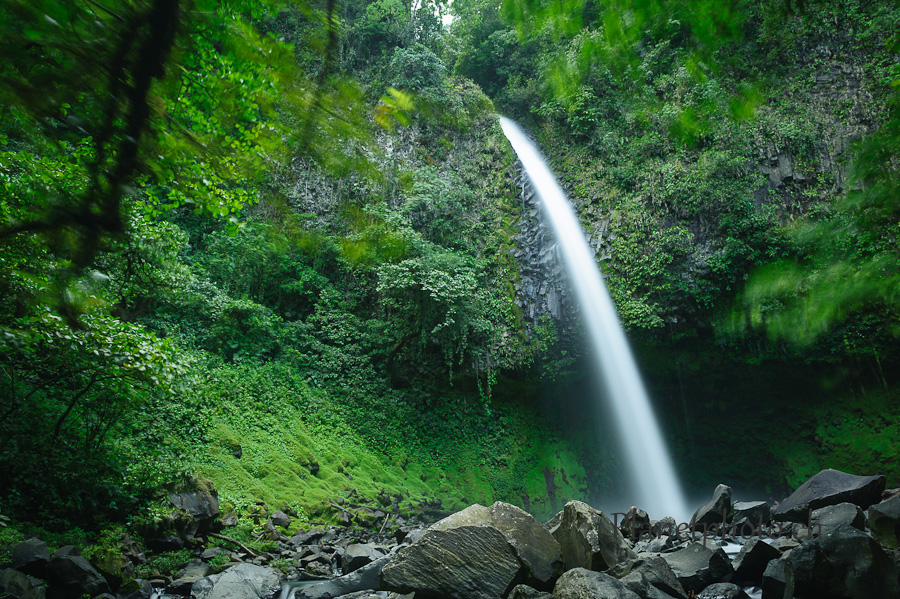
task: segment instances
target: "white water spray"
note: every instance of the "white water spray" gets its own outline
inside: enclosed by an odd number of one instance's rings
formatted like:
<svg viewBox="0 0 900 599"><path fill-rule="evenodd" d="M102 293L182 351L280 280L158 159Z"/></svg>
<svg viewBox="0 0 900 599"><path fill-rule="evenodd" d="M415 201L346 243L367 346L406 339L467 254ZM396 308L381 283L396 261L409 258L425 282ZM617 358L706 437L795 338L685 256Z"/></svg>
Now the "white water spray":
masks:
<svg viewBox="0 0 900 599"><path fill-rule="evenodd" d="M689 510L631 351L600 273L576 216L563 191L536 148L513 121L500 116L501 127L523 165L549 219L562 252L563 261L581 308L598 364L607 388L627 461L628 475L636 493L634 504L645 510L654 518L672 516L679 522L687 522L692 514Z"/></svg>

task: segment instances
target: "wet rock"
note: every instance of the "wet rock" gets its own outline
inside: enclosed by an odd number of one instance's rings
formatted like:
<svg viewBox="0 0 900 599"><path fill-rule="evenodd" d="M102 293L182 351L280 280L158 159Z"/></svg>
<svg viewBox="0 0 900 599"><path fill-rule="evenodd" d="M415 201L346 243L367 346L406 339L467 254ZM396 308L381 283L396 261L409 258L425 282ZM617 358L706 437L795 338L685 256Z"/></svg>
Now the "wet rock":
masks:
<svg viewBox="0 0 900 599"><path fill-rule="evenodd" d="M43 576L46 566L52 557L46 544L38 538L32 538L11 546L10 551L13 568L23 573L38 576Z"/></svg>
<svg viewBox="0 0 900 599"><path fill-rule="evenodd" d="M771 545L757 538L753 538L745 543L733 561L735 572L734 581L759 585L769 562L781 558L781 552Z"/></svg>
<svg viewBox="0 0 900 599"><path fill-rule="evenodd" d="M795 592L801 596L822 599L869 599L873 597L894 598L900 597L899 569L890 556L867 534L847 524L843 524L819 538L805 543L790 552L788 559L794 572Z"/></svg>
<svg viewBox="0 0 900 599"><path fill-rule="evenodd" d="M849 503L843 503L835 505L812 510L810 522L812 535L822 535L835 529L839 526L844 524L852 526L860 530L864 530L865 526L865 517L861 509L856 505ZM800 538L805 541L805 536Z"/></svg>
<svg viewBox="0 0 900 599"><path fill-rule="evenodd" d="M793 599L794 595L794 576L792 567L786 558L779 558L769 562L764 572L761 586L763 599Z"/></svg>
<svg viewBox="0 0 900 599"><path fill-rule="evenodd" d="M430 529L423 538L411 546L400 549L381 574L384 588L404 593L411 592L450 597L456 599L495 599L506 594L520 575L521 565L512 548L499 530L491 526L464 525L440 530Z"/></svg>
<svg viewBox="0 0 900 599"><path fill-rule="evenodd" d="M693 516L692 521L699 525L708 525L717 524L730 521L731 517L732 489L724 484L719 484L716 488L710 501L697 509Z"/></svg>
<svg viewBox="0 0 900 599"><path fill-rule="evenodd" d="M687 593L670 566L665 560L657 556L651 557L641 557L618 564L609 569L607 573L621 580L627 584L632 581L641 580L670 596L686 599ZM636 588L629 585L632 590L641 594Z"/></svg>
<svg viewBox="0 0 900 599"><path fill-rule="evenodd" d="M557 581L552 594L558 599L641 599L638 595L625 586L622 582L607 574L578 567L567 571Z"/></svg>
<svg viewBox="0 0 900 599"><path fill-rule="evenodd" d="M82 556L68 554L54 556L47 565L47 578L49 585L48 596L52 598L65 598L87 594L92 597L109 591L108 583L93 566Z"/></svg>
<svg viewBox="0 0 900 599"><path fill-rule="evenodd" d="M727 583L715 583L707 587L696 596L696 599L750 599L746 592L738 585Z"/></svg>
<svg viewBox="0 0 900 599"><path fill-rule="evenodd" d="M766 501L756 501L754 502L736 502L733 506L732 524L735 528L735 532L738 536L742 534L741 527L748 525L754 528L770 523L771 509Z"/></svg>
<svg viewBox="0 0 900 599"><path fill-rule="evenodd" d="M671 567L675 575L686 591L696 593L712 583L726 581L733 573L733 568L729 559L723 550L718 547L712 548L705 546L701 543L695 542L677 551L661 556Z"/></svg>
<svg viewBox="0 0 900 599"><path fill-rule="evenodd" d="M369 544L349 544L340 559L341 567L344 574L350 573L384 556L384 552Z"/></svg>
<svg viewBox="0 0 900 599"><path fill-rule="evenodd" d="M0 570L0 597L8 597L16 599L44 599L46 595L46 588L41 581L20 571L13 569Z"/></svg>
<svg viewBox="0 0 900 599"><path fill-rule="evenodd" d="M543 592L526 585L518 585L513 588L507 599L555 599L553 595L547 592Z"/></svg>
<svg viewBox="0 0 900 599"><path fill-rule="evenodd" d="M627 588L636 594L642 599L677 599L654 586L653 586L641 572L633 572L620 580Z"/></svg>
<svg viewBox="0 0 900 599"><path fill-rule="evenodd" d="M509 504L497 502L489 507L473 505L432 525L420 540L400 550L393 562L386 567L383 574L386 588L403 592L415 591L436 594L445 593L457 597L485 597L507 592L514 581L529 582L535 586L551 584L562 570L562 561L558 543L530 514Z"/></svg>
<svg viewBox="0 0 900 599"><path fill-rule="evenodd" d="M329 599L360 591L381 588L381 578L383 567L390 561L390 556L385 556L349 574L300 589L296 592L295 599Z"/></svg>
<svg viewBox="0 0 900 599"><path fill-rule="evenodd" d="M552 532L553 536L559 543L566 569L581 568L598 571L604 570L618 563L637 557L620 532L605 514L580 501L570 501L565 505L562 518Z"/></svg>
<svg viewBox="0 0 900 599"><path fill-rule="evenodd" d="M895 496L888 500L870 507L867 513L867 525L873 536L880 544L887 548L896 549L900 548L900 496Z"/></svg>
<svg viewBox="0 0 900 599"><path fill-rule="evenodd" d="M251 564L244 563L232 567L221 573L202 578L194 583L191 593L192 599L260 599L272 597L280 586L279 574L268 568Z"/></svg>
<svg viewBox="0 0 900 599"><path fill-rule="evenodd" d="M846 502L857 505L864 509L877 502L886 486L885 477L880 475L872 476L857 476L832 469L828 469L820 472L808 480L778 506L774 515L774 519L805 523L811 510Z"/></svg>

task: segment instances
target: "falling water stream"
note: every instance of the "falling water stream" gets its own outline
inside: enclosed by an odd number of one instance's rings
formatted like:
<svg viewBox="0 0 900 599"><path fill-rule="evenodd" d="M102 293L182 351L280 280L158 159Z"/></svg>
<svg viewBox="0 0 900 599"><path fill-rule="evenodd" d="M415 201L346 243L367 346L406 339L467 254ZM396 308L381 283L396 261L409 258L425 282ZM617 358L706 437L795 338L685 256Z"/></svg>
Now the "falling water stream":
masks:
<svg viewBox="0 0 900 599"><path fill-rule="evenodd" d="M505 117L500 117L501 127L519 158L549 220L560 249L567 273L580 307L596 357L598 370L602 373L627 461L626 465L629 481L635 495L633 503L648 512L652 518L673 517L679 522L686 522L691 515L627 340L590 248L574 212L563 191L536 148L516 124Z"/></svg>

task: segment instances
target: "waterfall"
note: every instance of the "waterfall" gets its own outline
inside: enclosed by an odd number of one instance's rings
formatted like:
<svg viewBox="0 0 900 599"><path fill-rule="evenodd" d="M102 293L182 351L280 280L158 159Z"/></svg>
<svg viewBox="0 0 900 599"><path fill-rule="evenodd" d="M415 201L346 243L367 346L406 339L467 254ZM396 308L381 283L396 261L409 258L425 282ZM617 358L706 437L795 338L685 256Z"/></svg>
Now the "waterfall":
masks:
<svg viewBox="0 0 900 599"><path fill-rule="evenodd" d="M597 361L597 368L603 377L622 446L627 460L626 469L635 497L634 504L647 511L652 518L673 517L679 522L687 522L691 515L627 340L591 250L575 214L563 191L536 148L513 121L500 116L500 124L523 166L540 200L545 215L550 222L560 248L563 261L581 310Z"/></svg>

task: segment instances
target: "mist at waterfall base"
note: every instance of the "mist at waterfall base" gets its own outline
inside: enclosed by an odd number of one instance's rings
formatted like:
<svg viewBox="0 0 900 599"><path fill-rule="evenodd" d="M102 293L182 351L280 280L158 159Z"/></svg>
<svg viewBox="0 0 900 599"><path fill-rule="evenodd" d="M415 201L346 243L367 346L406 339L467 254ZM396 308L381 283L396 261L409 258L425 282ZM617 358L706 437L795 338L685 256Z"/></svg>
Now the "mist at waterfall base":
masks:
<svg viewBox="0 0 900 599"><path fill-rule="evenodd" d="M577 218L563 191L534 145L514 122L500 116L500 124L523 166L555 235L570 283L575 294L595 357L594 367L602 376L625 462L626 481L632 496L630 503L646 510L652 518L673 517L679 522L688 521L694 511L689 509L632 353L597 265Z"/></svg>

